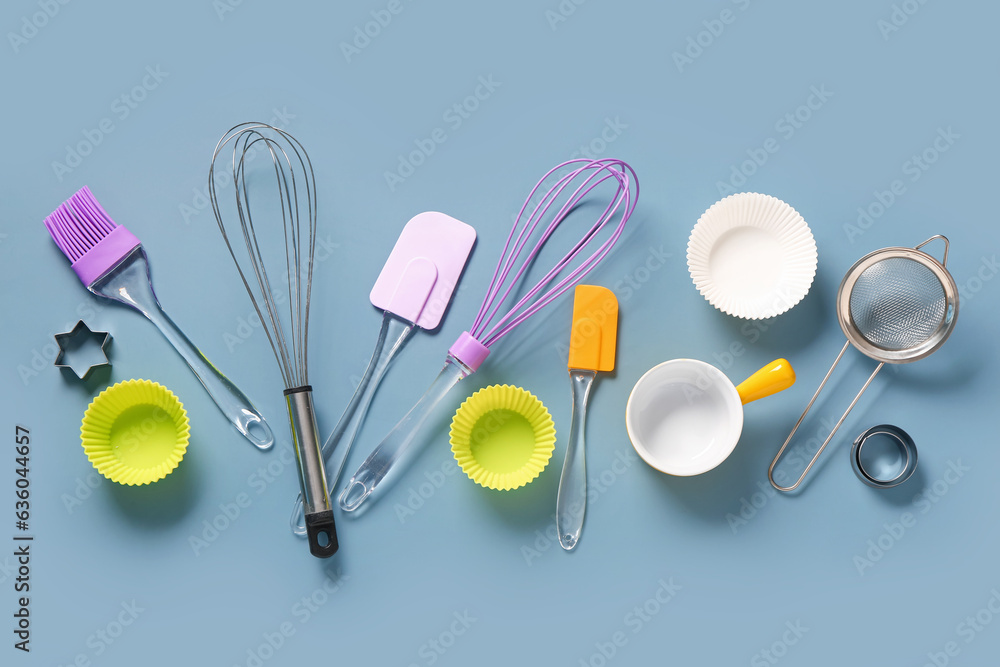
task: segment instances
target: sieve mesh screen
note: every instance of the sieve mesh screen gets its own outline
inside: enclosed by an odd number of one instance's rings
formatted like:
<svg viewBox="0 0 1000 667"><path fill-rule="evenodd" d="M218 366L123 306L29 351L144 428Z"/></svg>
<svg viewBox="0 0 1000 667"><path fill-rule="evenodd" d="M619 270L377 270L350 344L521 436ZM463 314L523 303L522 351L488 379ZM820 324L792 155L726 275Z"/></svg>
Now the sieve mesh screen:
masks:
<svg viewBox="0 0 1000 667"><path fill-rule="evenodd" d="M885 350L900 351L919 346L928 340L942 326L946 313L946 298L944 286L932 270L919 262L908 258L892 257L875 263L861 274L851 290L849 306L851 317L860 334L870 343Z"/></svg>

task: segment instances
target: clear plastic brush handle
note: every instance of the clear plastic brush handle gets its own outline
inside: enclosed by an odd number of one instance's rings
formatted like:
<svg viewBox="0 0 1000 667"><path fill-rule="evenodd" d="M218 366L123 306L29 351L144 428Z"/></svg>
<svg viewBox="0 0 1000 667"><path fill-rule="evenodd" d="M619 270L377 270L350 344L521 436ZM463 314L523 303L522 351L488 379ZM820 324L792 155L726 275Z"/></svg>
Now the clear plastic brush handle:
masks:
<svg viewBox="0 0 1000 667"><path fill-rule="evenodd" d="M472 374L471 370L450 354L443 369L433 383L418 402L402 419L363 463L348 483L339 499L340 507L348 513L359 508L391 470L413 447L424 425L450 391L462 379Z"/></svg>
<svg viewBox="0 0 1000 667"><path fill-rule="evenodd" d="M322 447L322 454L327 477L327 486L330 490L335 488L354 442L367 413L374 395L389 365L408 339L416 325L396 317L391 313L385 310L380 332L373 354L364 374L351 400L338 423ZM290 519L291 530L295 535L306 536L301 492L296 499Z"/></svg>
<svg viewBox="0 0 1000 667"><path fill-rule="evenodd" d="M161 308L149 278L149 268L145 253L140 245L115 267L88 287L91 292L131 307L146 316L161 332L185 361L222 412L241 434L256 447L263 450L269 449L275 440L268 425L247 396L241 391L194 345Z"/></svg>

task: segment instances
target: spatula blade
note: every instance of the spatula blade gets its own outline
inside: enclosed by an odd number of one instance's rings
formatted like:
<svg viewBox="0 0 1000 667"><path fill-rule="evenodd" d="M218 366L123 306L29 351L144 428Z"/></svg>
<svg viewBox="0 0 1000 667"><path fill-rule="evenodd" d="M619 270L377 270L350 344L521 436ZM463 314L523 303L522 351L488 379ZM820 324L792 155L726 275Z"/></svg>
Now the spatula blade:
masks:
<svg viewBox="0 0 1000 667"><path fill-rule="evenodd" d="M578 285L575 289L573 316L568 363L568 368L604 372L613 371L615 363L618 311L618 302L613 292L605 287L590 285Z"/></svg>
<svg viewBox="0 0 1000 667"><path fill-rule="evenodd" d="M424 329L431 330L438 327L450 301L476 240L476 232L471 226L445 214L437 212L423 212L411 218L404 227L370 294L371 303L378 308L392 313Z"/></svg>

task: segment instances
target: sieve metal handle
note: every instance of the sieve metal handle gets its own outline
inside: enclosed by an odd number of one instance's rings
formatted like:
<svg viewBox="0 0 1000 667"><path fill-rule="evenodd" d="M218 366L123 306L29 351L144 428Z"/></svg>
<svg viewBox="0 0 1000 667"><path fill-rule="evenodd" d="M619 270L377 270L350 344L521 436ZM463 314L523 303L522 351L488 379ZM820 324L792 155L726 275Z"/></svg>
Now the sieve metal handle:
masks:
<svg viewBox="0 0 1000 667"><path fill-rule="evenodd" d="M794 484L786 487L778 484L774 479L774 471L780 459L836 368L851 344L849 340L839 354L789 435L770 465L768 471L768 478L773 487L779 491L788 492L795 490L801 484L848 416L884 365L884 362L880 363L871 375L810 461Z"/></svg>
<svg viewBox="0 0 1000 667"><path fill-rule="evenodd" d="M931 237L922 243L916 246L915 249L919 250L932 242L939 239L943 241L945 245L943 256L941 262L941 266L947 267L947 263L950 245L948 238L939 234Z"/></svg>

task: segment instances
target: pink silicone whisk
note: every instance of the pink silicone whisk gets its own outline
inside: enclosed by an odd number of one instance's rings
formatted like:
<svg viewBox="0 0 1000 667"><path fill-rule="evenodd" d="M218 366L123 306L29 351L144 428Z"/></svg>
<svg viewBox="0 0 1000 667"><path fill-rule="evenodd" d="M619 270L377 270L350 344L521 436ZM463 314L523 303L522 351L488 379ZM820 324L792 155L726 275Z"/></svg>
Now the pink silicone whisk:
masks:
<svg viewBox="0 0 1000 667"><path fill-rule="evenodd" d="M545 174L528 196L513 225L484 301L472 326L450 347L444 368L424 395L372 452L349 481L339 499L340 507L347 512L358 509L390 471L416 443L421 429L437 406L457 383L477 370L489 354L492 346L518 326L582 280L610 251L621 235L635 207L638 194L638 179L631 166L618 159L575 159L560 164ZM593 190L606 181L615 189L602 213L564 257L509 309L501 314L501 309L552 234ZM590 255L569 269L585 248L598 243L595 239L606 226L614 226L613 231ZM557 179L527 216L531 201L550 179ZM538 227L543 230L537 241L518 262ZM611 222L617 216L617 226Z"/></svg>

